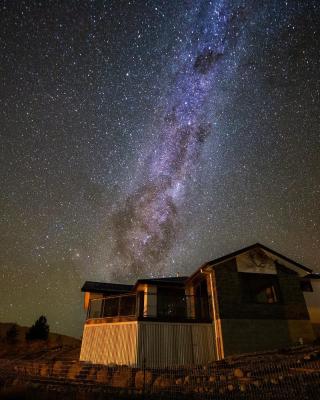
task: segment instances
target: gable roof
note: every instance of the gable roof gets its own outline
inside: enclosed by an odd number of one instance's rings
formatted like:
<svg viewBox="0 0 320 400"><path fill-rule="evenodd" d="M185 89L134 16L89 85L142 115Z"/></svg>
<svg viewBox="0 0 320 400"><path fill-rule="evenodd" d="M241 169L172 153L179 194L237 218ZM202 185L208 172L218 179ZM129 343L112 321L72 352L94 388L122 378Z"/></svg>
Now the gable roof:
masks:
<svg viewBox="0 0 320 400"><path fill-rule="evenodd" d="M151 284L155 285L176 286L184 286L184 284L189 277L165 277L163 278L151 278L141 279L137 280L135 284L131 285L111 283L104 283L100 282L86 281L81 289L82 292L100 293L117 294L127 293L132 291L140 284Z"/></svg>
<svg viewBox="0 0 320 400"><path fill-rule="evenodd" d="M183 286L204 268L210 266L214 266L254 249L259 248L264 250L276 257L279 258L292 265L311 274L309 277L315 279L319 278L315 275L311 269L283 255L260 243L257 243L228 254L205 263L202 265L189 277L184 276L180 277L147 278L143 279L138 279L134 285L119 284L113 283L106 283L87 281L85 283L81 289L82 292L117 294L127 293L135 290L139 284L147 284L169 286Z"/></svg>
<svg viewBox="0 0 320 400"><path fill-rule="evenodd" d="M306 275L302 278L305 279L320 279L320 273L310 273Z"/></svg>
<svg viewBox="0 0 320 400"><path fill-rule="evenodd" d="M160 285L169 286L184 286L185 282L187 281L188 277L184 276L182 277L172 277L154 278L138 279L134 285L134 289L140 284L150 284L158 286Z"/></svg>
<svg viewBox="0 0 320 400"><path fill-rule="evenodd" d="M117 294L129 292L133 289L133 285L118 284L112 283L104 283L100 282L86 281L81 289L82 292L101 293L105 293L107 292L111 294Z"/></svg>
<svg viewBox="0 0 320 400"><path fill-rule="evenodd" d="M283 255L266 246L262 244L257 242L257 243L228 254L210 261L203 264L190 276L188 280L192 279L202 268L209 266L213 266L221 263L237 256L243 253L245 253L251 250L258 248L262 249L287 262L309 273L314 272L309 268Z"/></svg>

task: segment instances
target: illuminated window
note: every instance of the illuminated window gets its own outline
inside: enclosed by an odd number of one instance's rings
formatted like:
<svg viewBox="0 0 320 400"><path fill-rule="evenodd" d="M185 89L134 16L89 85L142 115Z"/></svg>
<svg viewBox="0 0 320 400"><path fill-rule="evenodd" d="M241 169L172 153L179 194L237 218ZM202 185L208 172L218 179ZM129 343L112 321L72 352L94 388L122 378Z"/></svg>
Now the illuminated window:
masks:
<svg viewBox="0 0 320 400"><path fill-rule="evenodd" d="M278 280L276 275L266 274L240 273L242 284L242 289L243 299L245 302L256 303L272 304L280 302L280 292Z"/></svg>

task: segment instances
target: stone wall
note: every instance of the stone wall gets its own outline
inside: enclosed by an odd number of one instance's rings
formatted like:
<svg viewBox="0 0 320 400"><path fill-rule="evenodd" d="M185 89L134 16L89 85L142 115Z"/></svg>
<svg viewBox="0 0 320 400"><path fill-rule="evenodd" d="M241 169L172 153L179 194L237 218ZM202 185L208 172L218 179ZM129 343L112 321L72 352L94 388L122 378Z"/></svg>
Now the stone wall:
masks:
<svg viewBox="0 0 320 400"><path fill-rule="evenodd" d="M149 369L140 369L123 366L116 366L110 367L73 361L52 360L46 362L42 360L14 360L10 363L6 360L0 360L0 399L58 399L65 400L74 399L78 400L117 399L122 400L131 398L142 399L206 399L280 399L284 398L292 400L315 399L319 397L319 383L320 351L319 346L313 347L301 346L280 352L258 353L226 359L222 361L195 366L183 366L179 368ZM22 391L18 394L17 389L34 389L33 393L26 394Z"/></svg>

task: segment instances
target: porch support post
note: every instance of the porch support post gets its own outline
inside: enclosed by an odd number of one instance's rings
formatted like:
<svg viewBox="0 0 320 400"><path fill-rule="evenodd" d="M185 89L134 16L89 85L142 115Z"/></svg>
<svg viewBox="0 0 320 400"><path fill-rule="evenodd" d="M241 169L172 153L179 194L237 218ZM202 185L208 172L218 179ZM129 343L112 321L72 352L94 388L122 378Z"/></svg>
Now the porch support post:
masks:
<svg viewBox="0 0 320 400"><path fill-rule="evenodd" d="M157 316L157 287L155 286L149 285L145 285L144 292L144 308L143 313L144 317L151 317L156 318Z"/></svg>
<svg viewBox="0 0 320 400"><path fill-rule="evenodd" d="M194 287L192 286L190 286L186 288L186 293L187 311L187 317L191 319L195 319L196 317L195 306L195 302Z"/></svg>
<svg viewBox="0 0 320 400"><path fill-rule="evenodd" d="M216 289L214 283L215 279L214 278L214 270L212 269L207 272L207 281L209 289L212 305L212 310L213 324L215 341L216 355L217 359L220 360L224 358L223 338L222 336L221 321L219 318Z"/></svg>

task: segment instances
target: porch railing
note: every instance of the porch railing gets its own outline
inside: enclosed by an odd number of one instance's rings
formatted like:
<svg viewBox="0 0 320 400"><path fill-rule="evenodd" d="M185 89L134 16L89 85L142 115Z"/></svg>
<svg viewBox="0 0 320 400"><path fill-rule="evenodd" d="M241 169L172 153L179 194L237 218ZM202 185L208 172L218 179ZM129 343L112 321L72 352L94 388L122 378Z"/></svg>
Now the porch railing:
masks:
<svg viewBox="0 0 320 400"><path fill-rule="evenodd" d="M87 319L97 318L118 317L133 317L137 315L137 297L134 293L133 295L127 295L107 297L106 298L92 299L90 301L87 317Z"/></svg>
<svg viewBox="0 0 320 400"><path fill-rule="evenodd" d="M156 294L148 294L143 292L139 292L134 294L129 294L117 296L110 296L102 298L92 299L90 301L87 315L87 319L99 319L103 318L108 319L118 318L145 319L170 320L178 320L209 321L211 318L211 311L209 306L210 302L207 297L200 297L192 295L186 295L175 298L171 296L159 296Z"/></svg>

